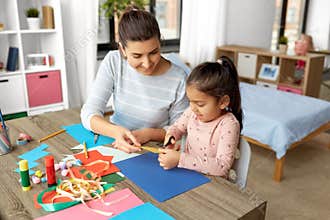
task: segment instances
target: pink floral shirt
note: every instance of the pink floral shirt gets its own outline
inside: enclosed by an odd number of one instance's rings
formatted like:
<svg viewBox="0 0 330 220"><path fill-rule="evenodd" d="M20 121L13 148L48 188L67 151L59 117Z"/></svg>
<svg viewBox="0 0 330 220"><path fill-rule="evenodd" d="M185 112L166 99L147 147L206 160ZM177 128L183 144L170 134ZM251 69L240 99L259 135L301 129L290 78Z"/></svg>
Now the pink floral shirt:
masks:
<svg viewBox="0 0 330 220"><path fill-rule="evenodd" d="M232 113L227 113L212 121L206 123L199 121L194 113L193 113L189 107L174 124L169 128L168 132L175 137L175 140L179 140L183 135L187 134L186 143L184 147L184 152L181 154L178 166L179 167L185 168L216 176L221 176L227 178L230 169L233 163L236 150L237 149L240 135L240 124Z"/></svg>

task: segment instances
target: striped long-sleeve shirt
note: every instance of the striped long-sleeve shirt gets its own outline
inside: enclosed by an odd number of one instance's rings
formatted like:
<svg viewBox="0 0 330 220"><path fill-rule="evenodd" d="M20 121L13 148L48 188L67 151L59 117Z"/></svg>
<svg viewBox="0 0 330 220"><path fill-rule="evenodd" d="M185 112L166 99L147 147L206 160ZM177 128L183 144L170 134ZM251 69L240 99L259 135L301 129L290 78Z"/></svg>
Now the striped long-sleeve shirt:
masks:
<svg viewBox="0 0 330 220"><path fill-rule="evenodd" d="M119 51L110 51L106 56L100 65L96 78L93 84L86 102L81 111L81 119L84 127L90 130L90 120L93 115L103 115L109 98L113 95L114 110L114 114L110 117L110 121L115 124L125 127L131 130L142 128L162 128L173 123L183 112L188 106L188 101L185 94L185 80L187 76L181 68L172 63L170 69L164 74L153 76L147 76L140 73L130 66L126 60L122 58Z"/></svg>

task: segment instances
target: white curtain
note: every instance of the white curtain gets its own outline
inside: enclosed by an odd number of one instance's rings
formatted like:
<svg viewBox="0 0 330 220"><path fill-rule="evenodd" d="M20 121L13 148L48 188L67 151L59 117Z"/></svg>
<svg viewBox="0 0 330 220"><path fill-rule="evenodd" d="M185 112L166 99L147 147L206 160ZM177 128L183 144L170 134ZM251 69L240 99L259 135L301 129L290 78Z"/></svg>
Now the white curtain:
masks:
<svg viewBox="0 0 330 220"><path fill-rule="evenodd" d="M215 58L216 46L223 45L226 39L226 22L227 0L207 0L209 1L201 0L183 0L182 13L181 38L180 45L180 56L193 67L204 61L214 61Z"/></svg>
<svg viewBox="0 0 330 220"><path fill-rule="evenodd" d="M328 0L314 0L309 2L308 16L306 29L306 33L312 36L315 49L322 50L330 50L330 1ZM330 67L330 56L327 56L325 66Z"/></svg>
<svg viewBox="0 0 330 220"><path fill-rule="evenodd" d="M98 18L98 1L94 0L61 0L62 17L65 53L65 57L68 83L69 107L79 107L83 104L87 97L87 94L90 83L93 81L96 74L97 46Z"/></svg>

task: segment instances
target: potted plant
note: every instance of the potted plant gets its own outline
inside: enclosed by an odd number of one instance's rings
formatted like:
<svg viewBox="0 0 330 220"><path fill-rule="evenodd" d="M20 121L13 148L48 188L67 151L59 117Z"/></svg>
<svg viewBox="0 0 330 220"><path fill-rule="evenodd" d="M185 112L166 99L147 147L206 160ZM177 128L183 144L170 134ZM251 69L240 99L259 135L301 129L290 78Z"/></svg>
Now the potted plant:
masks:
<svg viewBox="0 0 330 220"><path fill-rule="evenodd" d="M30 30L36 30L40 29L40 23L39 14L39 10L36 8L30 8L26 10L26 15L27 19L28 27Z"/></svg>
<svg viewBox="0 0 330 220"><path fill-rule="evenodd" d="M117 43L118 40L118 21L122 13L128 6L133 5L139 8L143 9L146 4L146 0L103 0L101 5L100 8L100 14L105 16L103 17L107 18L114 19L114 28L115 34L114 38Z"/></svg>
<svg viewBox="0 0 330 220"><path fill-rule="evenodd" d="M279 51L280 53L284 53L284 55L287 51L288 38L285 36L281 36L279 40Z"/></svg>
<svg viewBox="0 0 330 220"><path fill-rule="evenodd" d="M139 8L143 8L145 4L146 6L145 0L105 0L101 5L101 9L103 9L104 13L105 16L109 18L114 17L119 18L121 14L129 5L133 5Z"/></svg>

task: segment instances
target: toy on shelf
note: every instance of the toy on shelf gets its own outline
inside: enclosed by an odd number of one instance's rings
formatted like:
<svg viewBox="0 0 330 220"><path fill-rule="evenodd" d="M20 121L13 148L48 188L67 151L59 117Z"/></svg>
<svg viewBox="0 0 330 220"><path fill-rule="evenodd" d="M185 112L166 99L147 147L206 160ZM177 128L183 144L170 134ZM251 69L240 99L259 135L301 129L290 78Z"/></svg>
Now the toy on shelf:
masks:
<svg viewBox="0 0 330 220"><path fill-rule="evenodd" d="M300 38L300 39L295 42L295 46L294 50L297 56L305 56L309 50L313 50L313 41L311 36L310 35L302 34ZM296 65L293 79L291 79L289 80L296 84L301 84L302 80L303 82L304 72L305 66L306 64L304 60L298 60L296 63Z"/></svg>

